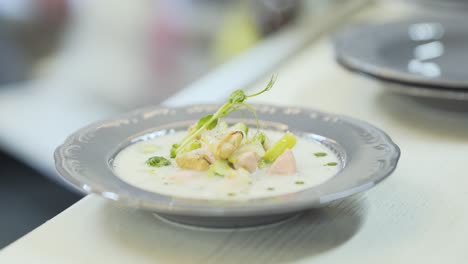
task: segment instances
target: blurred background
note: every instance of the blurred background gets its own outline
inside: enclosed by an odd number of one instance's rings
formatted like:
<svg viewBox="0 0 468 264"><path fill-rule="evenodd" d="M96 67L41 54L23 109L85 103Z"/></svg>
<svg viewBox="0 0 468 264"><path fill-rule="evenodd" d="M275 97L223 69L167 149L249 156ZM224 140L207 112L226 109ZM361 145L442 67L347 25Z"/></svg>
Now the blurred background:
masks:
<svg viewBox="0 0 468 264"><path fill-rule="evenodd" d="M385 2L407 3L409 13L422 9L416 1L324 0L149 0L145 1L85 0L0 0L0 249L78 201L83 195L68 187L57 178L53 163L53 151L70 133L90 122L138 107L163 103L174 105L190 102L216 101L231 89L244 87L271 72L275 67L320 35L346 25L347 18L367 7Z"/></svg>

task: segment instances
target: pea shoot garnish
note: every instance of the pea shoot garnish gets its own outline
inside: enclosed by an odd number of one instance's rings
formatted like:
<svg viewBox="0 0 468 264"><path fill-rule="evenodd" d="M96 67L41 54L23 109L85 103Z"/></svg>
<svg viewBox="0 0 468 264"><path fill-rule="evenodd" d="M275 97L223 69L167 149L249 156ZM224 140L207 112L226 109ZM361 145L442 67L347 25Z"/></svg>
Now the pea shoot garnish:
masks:
<svg viewBox="0 0 468 264"><path fill-rule="evenodd" d="M255 97L268 91L272 88L277 77L273 76L265 88L259 92L247 96L243 90L237 90L232 93L231 94L227 102L220 107L215 113L200 118L196 125L194 129L187 134L180 142L173 145L170 151L170 157L175 158L188 145L194 140L201 134L205 131L215 128L218 123L219 119L223 118L227 116L233 112L245 108L253 113L257 122L258 127L258 120L256 112L254 108L250 105L244 102L250 98Z"/></svg>

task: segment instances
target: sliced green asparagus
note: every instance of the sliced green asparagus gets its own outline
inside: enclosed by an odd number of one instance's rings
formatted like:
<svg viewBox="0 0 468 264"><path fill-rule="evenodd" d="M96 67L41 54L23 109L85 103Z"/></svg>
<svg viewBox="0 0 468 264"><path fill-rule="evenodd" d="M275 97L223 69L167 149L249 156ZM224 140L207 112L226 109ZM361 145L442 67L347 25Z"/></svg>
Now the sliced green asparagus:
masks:
<svg viewBox="0 0 468 264"><path fill-rule="evenodd" d="M296 136L290 132L286 132L286 134L272 146L267 150L264 157L264 161L268 163L272 163L273 162L287 149L291 149L295 146L296 142Z"/></svg>

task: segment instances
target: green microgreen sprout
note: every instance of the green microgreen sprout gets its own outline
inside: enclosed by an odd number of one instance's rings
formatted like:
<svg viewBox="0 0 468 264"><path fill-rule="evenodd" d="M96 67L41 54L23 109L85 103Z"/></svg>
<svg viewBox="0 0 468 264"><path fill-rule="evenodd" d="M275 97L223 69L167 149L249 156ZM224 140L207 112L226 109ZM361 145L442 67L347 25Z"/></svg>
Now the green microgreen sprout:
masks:
<svg viewBox="0 0 468 264"><path fill-rule="evenodd" d="M229 97L227 102L220 107L215 113L202 117L197 123L196 128L191 131L178 143L173 145L170 151L170 157L174 158L185 149L186 146L202 133L207 130L210 130L217 126L218 120L227 116L233 112L243 108L247 109L253 113L257 123L257 128L259 127L259 123L257 115L255 109L250 105L244 102L248 99L259 95L270 90L273 86L276 80L276 76L272 76L269 82L266 87L262 90L256 93L250 95L246 95L244 91L239 89L231 93Z"/></svg>

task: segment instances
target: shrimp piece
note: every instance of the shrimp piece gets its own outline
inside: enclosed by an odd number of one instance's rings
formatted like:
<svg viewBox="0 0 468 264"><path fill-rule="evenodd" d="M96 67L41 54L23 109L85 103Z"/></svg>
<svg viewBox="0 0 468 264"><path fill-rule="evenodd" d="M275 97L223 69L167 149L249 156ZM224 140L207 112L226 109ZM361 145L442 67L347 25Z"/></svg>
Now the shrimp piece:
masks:
<svg viewBox="0 0 468 264"><path fill-rule="evenodd" d="M237 157L237 161L234 165L235 169L243 168L250 172L251 173L255 172L257 168L258 162L260 158L256 153L252 152L244 152Z"/></svg>
<svg viewBox="0 0 468 264"><path fill-rule="evenodd" d="M295 174L297 170L296 166L296 162L293 153L290 149L287 149L281 154L271 166L268 170L267 173L271 175L288 175Z"/></svg>

